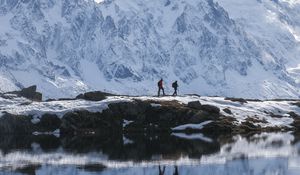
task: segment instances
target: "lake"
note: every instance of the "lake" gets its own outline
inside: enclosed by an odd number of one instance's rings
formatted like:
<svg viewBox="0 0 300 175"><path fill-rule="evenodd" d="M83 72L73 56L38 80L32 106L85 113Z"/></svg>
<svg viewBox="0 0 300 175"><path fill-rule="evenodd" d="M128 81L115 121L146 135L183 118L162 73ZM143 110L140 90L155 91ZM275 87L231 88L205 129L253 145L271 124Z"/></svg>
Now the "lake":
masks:
<svg viewBox="0 0 300 175"><path fill-rule="evenodd" d="M31 135L27 136L17 135L10 135L0 136L0 175L63 175L67 174L78 175L163 175L235 175L282 175L299 174L300 170L300 134L291 132L287 133L254 133L246 135L214 135L192 134L173 133L172 135L162 134L135 134L120 136L108 135L110 136L96 136L92 135L88 136L63 137L52 135Z"/></svg>

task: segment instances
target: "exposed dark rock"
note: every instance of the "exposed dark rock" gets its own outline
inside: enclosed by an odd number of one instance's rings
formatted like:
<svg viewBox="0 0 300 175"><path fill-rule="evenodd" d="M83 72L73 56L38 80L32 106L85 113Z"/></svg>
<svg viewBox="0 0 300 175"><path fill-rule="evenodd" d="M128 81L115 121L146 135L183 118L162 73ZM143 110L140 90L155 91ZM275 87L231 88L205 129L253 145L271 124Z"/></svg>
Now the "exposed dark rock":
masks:
<svg viewBox="0 0 300 175"><path fill-rule="evenodd" d="M222 118L218 120L208 124L200 131L204 133L214 134L218 134L222 133L223 134L227 133L231 133L233 132L235 127L234 127L233 123L235 120L235 119L227 117L225 118L222 117Z"/></svg>
<svg viewBox="0 0 300 175"><path fill-rule="evenodd" d="M282 115L278 115L273 113L269 113L272 118L283 118L283 116Z"/></svg>
<svg viewBox="0 0 300 175"><path fill-rule="evenodd" d="M187 106L190 108L195 109L202 110L212 114L218 114L220 113L220 109L218 107L210 105L203 105L198 101L192 101L194 102L189 102Z"/></svg>
<svg viewBox="0 0 300 175"><path fill-rule="evenodd" d="M244 132L256 130L260 129L262 127L253 124L253 123L249 121L244 121L246 122L242 122L240 126L237 128L241 131L238 132Z"/></svg>
<svg viewBox="0 0 300 175"><path fill-rule="evenodd" d="M242 103L240 104L247 103L247 100L246 100L242 98L234 98L226 97L225 100L228 100L234 102L239 102Z"/></svg>
<svg viewBox="0 0 300 175"><path fill-rule="evenodd" d="M59 98L58 101L65 101L76 100L76 97L75 99L73 98Z"/></svg>
<svg viewBox="0 0 300 175"><path fill-rule="evenodd" d="M132 102L125 102L109 104L109 110L115 115L121 117L126 120L145 120L145 117L147 110L151 108L151 106L149 102L141 101L136 101ZM159 110L158 108L157 110Z"/></svg>
<svg viewBox="0 0 300 175"><path fill-rule="evenodd" d="M232 111L228 108L226 108L222 110L224 111L224 112L231 115L232 113Z"/></svg>
<svg viewBox="0 0 300 175"><path fill-rule="evenodd" d="M37 87L36 86L35 84L34 86L33 86L26 88L25 88L20 91L20 95L27 98L32 100L35 101L42 101L42 94L38 92L36 92Z"/></svg>
<svg viewBox="0 0 300 175"><path fill-rule="evenodd" d="M194 102L189 102L187 106L190 108L201 110L202 108L202 106L200 102L198 101L192 101Z"/></svg>
<svg viewBox="0 0 300 175"><path fill-rule="evenodd" d="M201 95L197 94L185 94L189 96L194 96L201 97Z"/></svg>
<svg viewBox="0 0 300 175"><path fill-rule="evenodd" d="M251 123L269 123L264 119L260 119L256 117L248 117L244 120Z"/></svg>
<svg viewBox="0 0 300 175"><path fill-rule="evenodd" d="M56 99L49 98L51 99L46 99L45 102L49 102L56 101Z"/></svg>
<svg viewBox="0 0 300 175"><path fill-rule="evenodd" d="M42 95L41 93L36 91L37 87L36 85L32 86L31 86L27 88L24 88L20 91L15 91L6 93L9 94L15 94L19 96L21 96L34 101L42 101Z"/></svg>
<svg viewBox="0 0 300 175"><path fill-rule="evenodd" d="M258 99L244 99L248 102L262 102L262 100Z"/></svg>
<svg viewBox="0 0 300 175"><path fill-rule="evenodd" d="M300 107L300 101L295 102L291 103L293 105Z"/></svg>
<svg viewBox="0 0 300 175"><path fill-rule="evenodd" d="M104 115L101 113L92 113L88 111L77 111L75 112L70 112L64 115L62 119L61 129L61 133L64 134L94 134L98 134L117 133L122 131L122 119L116 116Z"/></svg>
<svg viewBox="0 0 300 175"><path fill-rule="evenodd" d="M294 112L289 112L288 114L293 118L300 118L300 116Z"/></svg>
<svg viewBox="0 0 300 175"><path fill-rule="evenodd" d="M32 102L25 102L19 105L26 106L32 104Z"/></svg>
<svg viewBox="0 0 300 175"><path fill-rule="evenodd" d="M220 113L220 109L218 107L210 105L202 105L201 109L207 112L214 114L219 114Z"/></svg>
<svg viewBox="0 0 300 175"><path fill-rule="evenodd" d="M293 121L292 126L294 126L295 130L299 131L300 129L300 118L296 117L295 119L294 117L294 123Z"/></svg>
<svg viewBox="0 0 300 175"><path fill-rule="evenodd" d="M19 116L10 114L6 113L8 114L4 114L4 116L0 117L0 134L7 134L11 133L18 134L30 134L34 131L34 127L31 121L31 117L25 116Z"/></svg>
<svg viewBox="0 0 300 175"><path fill-rule="evenodd" d="M49 114L45 114L40 118L40 122L36 124L36 129L37 127L36 131L43 132L51 132L55 130L60 128L61 124L61 119L56 116L57 115Z"/></svg>
<svg viewBox="0 0 300 175"><path fill-rule="evenodd" d="M200 111L198 112L189 119L189 123L195 124L203 122L207 120L210 120L211 119L211 115L207 112L203 111Z"/></svg>
<svg viewBox="0 0 300 175"><path fill-rule="evenodd" d="M93 92L89 92L82 94L79 95L75 98L78 99L82 99L92 101L101 101L105 99L106 99L107 96L111 96L112 94L107 93L99 91L95 91Z"/></svg>

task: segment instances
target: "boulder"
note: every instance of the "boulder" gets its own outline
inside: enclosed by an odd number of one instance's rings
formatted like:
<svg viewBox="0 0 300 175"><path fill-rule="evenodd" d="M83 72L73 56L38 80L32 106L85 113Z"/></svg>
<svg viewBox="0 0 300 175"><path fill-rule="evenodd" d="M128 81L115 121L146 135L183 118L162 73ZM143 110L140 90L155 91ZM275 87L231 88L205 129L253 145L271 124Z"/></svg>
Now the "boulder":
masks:
<svg viewBox="0 0 300 175"><path fill-rule="evenodd" d="M201 108L201 110L214 114L219 114L220 113L220 109L218 107L210 105L202 105Z"/></svg>
<svg viewBox="0 0 300 175"><path fill-rule="evenodd" d="M0 134L31 134L34 130L33 124L31 121L32 118L27 116L20 116L7 113L0 118Z"/></svg>
<svg viewBox="0 0 300 175"><path fill-rule="evenodd" d="M37 86L35 85L33 86L31 86L27 88L22 89L19 94L21 96L29 99L35 101L42 101L42 94L40 92L36 92Z"/></svg>
<svg viewBox="0 0 300 175"><path fill-rule="evenodd" d="M204 111L200 111L198 112L189 119L189 123L196 124L209 120L213 120L210 118L211 116L208 112Z"/></svg>
<svg viewBox="0 0 300 175"><path fill-rule="evenodd" d="M105 99L106 99L107 96L111 96L112 94L107 93L99 91L95 91L93 92L89 92L82 94L79 95L75 98L78 99L82 99L92 101L101 101Z"/></svg>
<svg viewBox="0 0 300 175"><path fill-rule="evenodd" d="M39 121L36 125L36 131L43 132L51 132L55 131L55 130L60 128L61 124L61 119L55 115L53 114L44 114L40 119L40 123Z"/></svg>
<svg viewBox="0 0 300 175"><path fill-rule="evenodd" d="M104 113L93 113L88 111L82 110L84 111L78 111L70 112L64 115L61 121L62 121L60 129L62 135L63 134L71 135L86 134L102 134L117 133L122 131L122 125L123 121L122 119L115 116L107 115L102 114Z"/></svg>
<svg viewBox="0 0 300 175"><path fill-rule="evenodd" d="M232 113L232 111L228 108L226 108L222 110L224 111L224 112L231 115Z"/></svg>
<svg viewBox="0 0 300 175"><path fill-rule="evenodd" d="M240 102L241 104L248 103L247 100L246 100L242 98L233 98L227 97L224 99L229 101L236 102Z"/></svg>
<svg viewBox="0 0 300 175"><path fill-rule="evenodd" d="M126 120L137 120L142 121L140 120L145 120L145 115L147 112L151 107L150 103L142 101L136 100L133 102L127 102L113 103L108 105L114 116L118 116L121 117Z"/></svg>
<svg viewBox="0 0 300 175"><path fill-rule="evenodd" d="M24 88L20 91L15 91L6 93L6 95L9 94L14 94L18 96L24 97L31 100L36 101L40 101L38 102L42 101L42 93L36 91L37 87L38 86L34 85L27 88Z"/></svg>
<svg viewBox="0 0 300 175"><path fill-rule="evenodd" d="M198 101L191 101L193 102L189 102L187 106L190 108L201 110L202 108L202 106L200 102Z"/></svg>
<svg viewBox="0 0 300 175"><path fill-rule="evenodd" d="M221 118L216 121L210 123L206 125L205 126L201 131L201 132L206 133L213 134L217 134L232 133L235 127L236 126L232 123L236 120L235 119L227 117L225 118Z"/></svg>

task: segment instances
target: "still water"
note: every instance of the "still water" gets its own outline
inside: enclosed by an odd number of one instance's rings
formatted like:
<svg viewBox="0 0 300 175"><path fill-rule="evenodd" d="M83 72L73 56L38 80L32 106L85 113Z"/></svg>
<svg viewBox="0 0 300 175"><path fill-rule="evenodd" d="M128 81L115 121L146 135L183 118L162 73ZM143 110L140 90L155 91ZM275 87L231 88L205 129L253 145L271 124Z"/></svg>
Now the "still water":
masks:
<svg viewBox="0 0 300 175"><path fill-rule="evenodd" d="M200 134L188 135L183 134L163 135L147 135L105 136L95 136L67 137L63 138L56 136L47 135L31 136L0 136L0 175L65 175L67 174L74 175L183 175L281 175L300 174L300 134L294 133L258 133L260 134L238 135L218 135L208 136Z"/></svg>

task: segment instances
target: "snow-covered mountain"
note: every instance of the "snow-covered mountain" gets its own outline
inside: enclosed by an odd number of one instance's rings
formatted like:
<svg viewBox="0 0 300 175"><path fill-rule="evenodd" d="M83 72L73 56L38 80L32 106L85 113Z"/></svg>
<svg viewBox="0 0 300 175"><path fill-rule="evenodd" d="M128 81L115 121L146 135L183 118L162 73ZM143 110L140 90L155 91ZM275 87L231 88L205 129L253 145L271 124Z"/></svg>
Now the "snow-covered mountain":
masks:
<svg viewBox="0 0 300 175"><path fill-rule="evenodd" d="M165 80L167 91L171 91L170 83L174 80L179 80L180 93L199 93L205 95L216 95L258 98L269 98L298 97L299 80L300 72L298 66L300 59L300 25L299 18L300 5L297 1L277 0L243 0L239 1L229 0L108 0L98 4L92 0L0 0L0 91L14 90L26 86L37 84L40 90L48 97L73 96L83 91L92 90L103 90L125 94L156 94L156 81L161 77Z"/></svg>

